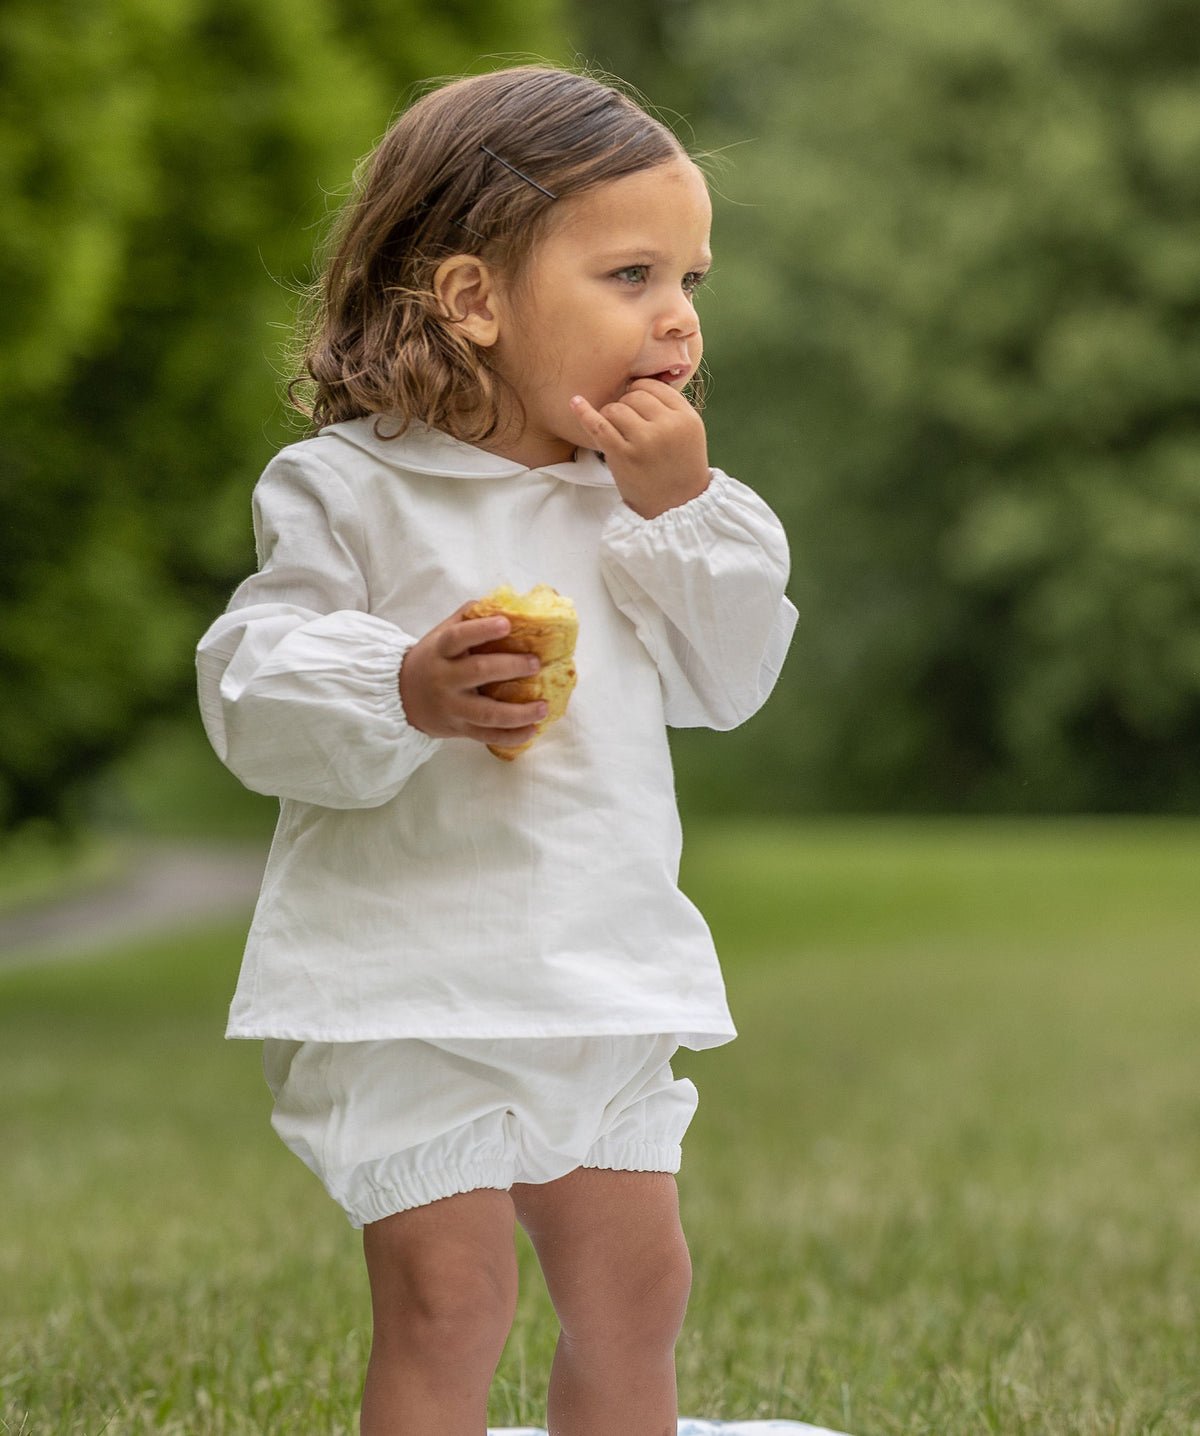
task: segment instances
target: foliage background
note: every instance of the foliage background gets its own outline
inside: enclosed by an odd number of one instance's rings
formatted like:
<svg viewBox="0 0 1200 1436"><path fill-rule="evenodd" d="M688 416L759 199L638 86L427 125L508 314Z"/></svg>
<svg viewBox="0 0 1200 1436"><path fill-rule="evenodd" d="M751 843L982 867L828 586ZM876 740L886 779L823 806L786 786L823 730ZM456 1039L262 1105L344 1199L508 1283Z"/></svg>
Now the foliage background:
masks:
<svg viewBox="0 0 1200 1436"><path fill-rule="evenodd" d="M0 374L11 402L0 445L0 820L70 808L155 716L190 711L192 644L250 561L247 493L268 452L287 437L276 390L291 287L303 277L327 204L417 77L483 67L518 50L566 61L576 52L638 84L701 150L716 150L718 268L702 309L714 386L709 416L714 461L758 486L786 518L802 624L780 691L739 735L678 735L682 796L696 809L1195 810L1200 789L1200 9L1181 0L771 0L595 0L587 5L351 0L8 0L0 14Z"/></svg>
<svg viewBox="0 0 1200 1436"><path fill-rule="evenodd" d="M680 746L723 779L710 795L723 805L750 791L761 806L1072 810L1195 808L1200 730L1200 429L1200 10L1177 0L976 0L832 0L728 6L658 0L636 37L613 23L625 6L589 7L595 46L622 32L629 42L613 63L696 119L698 144L723 149L729 161L706 330L716 380L709 422L717 455L765 489L789 522L802 627L782 689L728 761L708 740Z"/></svg>
<svg viewBox="0 0 1200 1436"><path fill-rule="evenodd" d="M0 461L0 824L76 808L99 770L139 739L150 719L194 708L192 651L196 640L254 560L248 521L250 488L273 449L291 436L280 394L294 290L303 283L328 210L415 81L480 65L496 50L564 51L552 0L490 0L486 5L418 0L5 0L0 15L0 385L8 400Z"/></svg>

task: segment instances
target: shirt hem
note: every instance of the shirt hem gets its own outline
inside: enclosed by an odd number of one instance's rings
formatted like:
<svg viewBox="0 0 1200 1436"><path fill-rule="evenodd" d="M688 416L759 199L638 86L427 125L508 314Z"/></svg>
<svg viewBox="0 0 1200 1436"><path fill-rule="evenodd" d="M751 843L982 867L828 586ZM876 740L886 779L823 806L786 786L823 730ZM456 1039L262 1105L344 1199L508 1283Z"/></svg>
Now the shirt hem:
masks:
<svg viewBox="0 0 1200 1436"><path fill-rule="evenodd" d="M407 1039L428 1040L532 1040L570 1037L671 1035L679 1045L696 1051L727 1044L738 1036L732 1021L682 1021L592 1022L582 1025L494 1025L488 1028L467 1028L460 1024L433 1025L411 1028L395 1025L349 1028L245 1022L228 1024L225 1035L228 1040L272 1040L325 1043L386 1041Z"/></svg>

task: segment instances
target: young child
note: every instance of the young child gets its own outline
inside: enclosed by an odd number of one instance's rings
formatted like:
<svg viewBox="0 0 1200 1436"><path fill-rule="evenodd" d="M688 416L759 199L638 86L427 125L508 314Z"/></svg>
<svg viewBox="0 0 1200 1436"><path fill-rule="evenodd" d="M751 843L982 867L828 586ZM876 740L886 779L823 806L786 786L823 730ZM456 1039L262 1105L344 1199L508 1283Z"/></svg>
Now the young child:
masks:
<svg viewBox="0 0 1200 1436"><path fill-rule="evenodd" d="M710 204L703 177L670 132L613 88L556 68L521 67L449 83L413 104L382 140L339 226L306 356L314 436L281 451L255 489L258 567L201 642L198 661L202 716L218 754L249 788L282 798L281 815L230 1016L229 1036L263 1038L275 1128L363 1231L375 1326L362 1403L363 1436L483 1436L489 1388L515 1311L517 1221L536 1249L562 1329L547 1400L554 1436L675 1436L675 1350L691 1279L674 1178L696 1094L668 1065L678 1044L704 1049L735 1036L709 931L676 884L681 842L665 727L735 727L767 699L791 636L786 543L778 521L750 490L708 465L703 422L685 395L702 359L694 298L709 266ZM575 601L578 683L566 714L511 763L488 751L530 739L546 705L490 699L480 686L529 675L536 658L481 649L509 632L507 617L465 618L468 604L504 582L521 591L544 582Z"/></svg>

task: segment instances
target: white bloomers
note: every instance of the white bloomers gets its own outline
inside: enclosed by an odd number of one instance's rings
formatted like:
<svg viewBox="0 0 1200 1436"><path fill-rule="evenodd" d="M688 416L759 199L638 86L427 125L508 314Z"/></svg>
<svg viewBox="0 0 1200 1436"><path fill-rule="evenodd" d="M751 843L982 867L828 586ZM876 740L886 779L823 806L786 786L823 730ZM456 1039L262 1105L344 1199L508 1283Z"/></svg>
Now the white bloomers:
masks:
<svg viewBox="0 0 1200 1436"><path fill-rule="evenodd" d="M676 1172L681 1162L680 1144L698 1103L692 1082L674 1077L669 1064L678 1042L665 1034L530 1039L407 1039L337 1043L265 1040L263 1069L275 1099L272 1124L284 1142L319 1178L356 1227L460 1192L556 1180L579 1167Z"/></svg>

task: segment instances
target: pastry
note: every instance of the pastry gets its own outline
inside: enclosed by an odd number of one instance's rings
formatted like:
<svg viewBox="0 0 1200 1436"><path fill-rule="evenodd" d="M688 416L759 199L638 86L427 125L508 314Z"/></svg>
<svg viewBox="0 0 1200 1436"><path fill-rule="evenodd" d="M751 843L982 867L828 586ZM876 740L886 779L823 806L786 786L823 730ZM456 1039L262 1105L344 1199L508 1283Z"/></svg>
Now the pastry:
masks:
<svg viewBox="0 0 1200 1436"><path fill-rule="evenodd" d="M537 674L481 685L480 692L506 702L547 701L548 716L536 725L538 734L563 715L577 679L573 657L579 621L573 603L545 584L539 584L522 596L505 584L470 605L463 616L472 619L505 615L512 625L506 637L478 646L476 652L520 652L536 654L542 664ZM533 740L510 747L488 744L490 753L510 762L532 745Z"/></svg>

